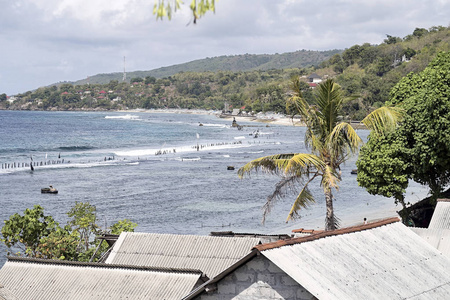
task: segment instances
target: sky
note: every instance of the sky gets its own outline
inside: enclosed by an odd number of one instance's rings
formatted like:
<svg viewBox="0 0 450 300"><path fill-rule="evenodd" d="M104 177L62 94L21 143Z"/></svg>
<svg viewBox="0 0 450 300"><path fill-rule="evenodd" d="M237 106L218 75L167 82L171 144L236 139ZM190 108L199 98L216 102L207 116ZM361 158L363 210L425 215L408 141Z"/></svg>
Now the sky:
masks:
<svg viewBox="0 0 450 300"><path fill-rule="evenodd" d="M426 28L450 25L450 0L298 0L216 0L216 13L209 12L194 24L189 7L191 0L186 0L181 9L174 14L172 20L157 21L152 11L155 0L0 0L0 94L14 95L62 81L75 81L102 73L122 72L126 56L126 71L149 70L209 57L244 54L269 54L291 52L299 50L321 50L344 49L362 43L380 44L389 35L403 37L413 32L415 28Z"/></svg>

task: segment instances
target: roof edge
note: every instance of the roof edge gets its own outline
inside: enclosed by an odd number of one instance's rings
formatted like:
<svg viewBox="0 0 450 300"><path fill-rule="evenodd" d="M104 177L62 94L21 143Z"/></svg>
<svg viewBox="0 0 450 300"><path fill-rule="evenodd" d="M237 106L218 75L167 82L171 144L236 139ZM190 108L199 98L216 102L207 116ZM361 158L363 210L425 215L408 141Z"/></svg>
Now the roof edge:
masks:
<svg viewBox="0 0 450 300"><path fill-rule="evenodd" d="M308 236L295 238L288 240L282 240L270 243L258 245L253 248L259 251L262 251L277 248L284 246L298 244L306 242L312 241L331 236L357 232L374 228L401 221L398 217L393 217L391 218L385 219L367 224L348 227L329 231L325 231L314 234Z"/></svg>
<svg viewBox="0 0 450 300"><path fill-rule="evenodd" d="M191 300L195 298L197 296L205 291L208 286L215 283L219 281L241 266L245 264L259 253L260 252L255 249L251 249L253 250L246 255L214 277L207 281L203 284L192 291L189 294L182 298L182 300Z"/></svg>
<svg viewBox="0 0 450 300"><path fill-rule="evenodd" d="M183 273L187 273L198 274L203 276L203 272L201 270L193 269L169 268L158 267L136 266L131 265L111 264L91 262L70 261L49 259L35 258L25 257L7 256L7 262L16 262L29 263L49 265L57 265L79 267L88 267L110 269L123 269L134 270L147 271L164 272Z"/></svg>
<svg viewBox="0 0 450 300"><path fill-rule="evenodd" d="M441 198L436 200L438 201L436 202L450 202L450 199L446 198Z"/></svg>

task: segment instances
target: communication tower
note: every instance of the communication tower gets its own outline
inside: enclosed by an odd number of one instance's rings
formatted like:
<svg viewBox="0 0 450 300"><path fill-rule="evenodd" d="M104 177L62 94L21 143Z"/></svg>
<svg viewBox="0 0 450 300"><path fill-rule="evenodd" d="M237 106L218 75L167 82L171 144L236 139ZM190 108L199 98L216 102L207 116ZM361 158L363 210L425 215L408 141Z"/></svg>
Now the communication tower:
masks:
<svg viewBox="0 0 450 300"><path fill-rule="evenodd" d="M123 77L123 81L126 81L126 71L125 67L126 59L124 55L124 62Z"/></svg>

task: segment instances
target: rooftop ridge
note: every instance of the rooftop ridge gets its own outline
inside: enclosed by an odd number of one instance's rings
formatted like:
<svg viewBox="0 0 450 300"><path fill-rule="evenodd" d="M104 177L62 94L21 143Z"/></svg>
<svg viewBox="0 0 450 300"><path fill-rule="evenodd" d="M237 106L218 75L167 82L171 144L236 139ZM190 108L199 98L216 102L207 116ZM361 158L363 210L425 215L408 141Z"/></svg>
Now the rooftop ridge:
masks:
<svg viewBox="0 0 450 300"><path fill-rule="evenodd" d="M7 256L8 261L15 262L31 263L49 265L58 265L80 267L88 267L110 269L126 269L131 270L150 271L161 272L182 273L203 274L202 270L193 269L171 268L159 267L137 266L130 265L112 264L89 262L71 261L48 259L37 258L21 257L11 256Z"/></svg>
<svg viewBox="0 0 450 300"><path fill-rule="evenodd" d="M446 198L441 198L436 200L438 201L436 202L450 202L450 199Z"/></svg>
<svg viewBox="0 0 450 300"><path fill-rule="evenodd" d="M382 220L366 224L348 227L329 231L325 231L314 234L307 236L289 239L290 240L282 240L270 243L258 245L253 248L259 251L262 251L277 248L284 246L293 245L316 240L327 237L357 232L374 228L401 221L398 217L393 217Z"/></svg>
<svg viewBox="0 0 450 300"><path fill-rule="evenodd" d="M246 236L242 237L230 236L225 236L205 235L186 234L162 233L157 233L137 232L125 232L121 234L127 233L125 234L128 236L133 236L131 235L139 236L137 235L158 236L173 236L185 238L194 237L201 239L221 239L225 238L232 239L230 238L243 239L255 239L258 237ZM261 234L256 234L259 235Z"/></svg>

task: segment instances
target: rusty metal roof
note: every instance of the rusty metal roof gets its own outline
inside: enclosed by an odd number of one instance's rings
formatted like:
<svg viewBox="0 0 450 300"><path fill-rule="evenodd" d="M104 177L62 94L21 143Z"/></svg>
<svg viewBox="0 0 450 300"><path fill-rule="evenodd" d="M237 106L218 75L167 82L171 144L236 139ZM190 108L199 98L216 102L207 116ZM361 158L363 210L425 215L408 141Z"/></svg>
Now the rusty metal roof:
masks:
<svg viewBox="0 0 450 300"><path fill-rule="evenodd" d="M127 232L121 234L106 262L107 263L146 266L159 267L182 268L198 269L204 272L210 279L231 265L250 252L252 248L260 242L260 238L246 237L221 237L147 233L133 233Z"/></svg>
<svg viewBox="0 0 450 300"><path fill-rule="evenodd" d="M133 299L171 299L176 300L180 299L203 282L201 273L196 271L141 268L93 263L79 263L9 257L0 271L0 282L13 294L19 299Z"/></svg>

